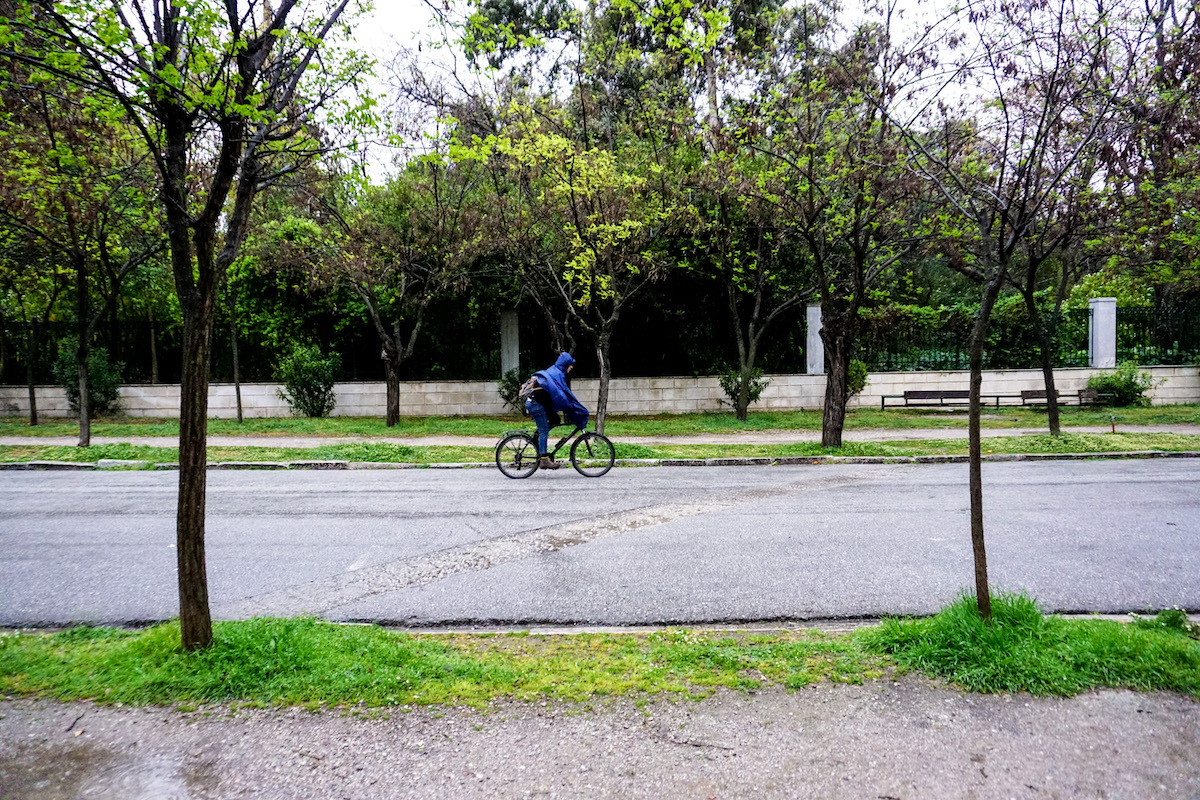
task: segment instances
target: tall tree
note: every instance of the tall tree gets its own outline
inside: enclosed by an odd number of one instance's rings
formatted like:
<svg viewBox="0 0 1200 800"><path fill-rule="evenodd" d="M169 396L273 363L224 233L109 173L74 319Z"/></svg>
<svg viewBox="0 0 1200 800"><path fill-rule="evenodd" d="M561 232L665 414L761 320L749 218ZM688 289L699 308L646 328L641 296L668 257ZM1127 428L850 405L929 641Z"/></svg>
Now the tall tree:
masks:
<svg viewBox="0 0 1200 800"><path fill-rule="evenodd" d="M18 322L22 328L29 414L29 425L34 426L39 424L36 384L36 369L40 355L42 341L40 335L48 329L49 322L70 282L70 273L48 249L40 239L31 235L20 226L0 225L0 311L6 319Z"/></svg>
<svg viewBox="0 0 1200 800"><path fill-rule="evenodd" d="M891 41L890 18L864 23L841 42L837 22L818 6L800 7L779 39L779 54L765 75L753 144L769 161L759 176L757 191L780 209L781 226L799 241L807 253L814 287L822 307L822 339L828 372L823 415L822 444L840 448L849 393L848 374L859 325L859 312L882 273L909 250L911 238L909 215L916 188L905 165L907 148L888 115L902 73Z"/></svg>
<svg viewBox="0 0 1200 800"><path fill-rule="evenodd" d="M1047 259L1065 240L1060 236L1040 236L1058 224L1064 195L1087 170L1080 167L1098 151L1107 113L1093 101L1111 89L1108 9L1061 0L1053 5L1000 3L972 6L967 19L974 47L957 66L959 100L973 105L974 113L951 114L947 96L919 125L911 122L903 127L915 152L914 169L937 189L946 209L931 222L955 268L982 285L982 298L970 335L969 469L971 533L975 565L976 598L981 615L990 619L991 609L984 530L980 426L983 353L992 309L1005 283L1014 279L1030 238L1038 237L1037 256ZM961 30L949 35L962 42ZM962 86L973 88L978 94L962 91Z"/></svg>
<svg viewBox="0 0 1200 800"><path fill-rule="evenodd" d="M317 58L351 0L303 3L298 0L227 2L212 0L134 0L116 5L90 0L38 0L32 6L40 12L10 22L0 34L12 57L35 60L40 67L118 103L154 158L176 289L184 316L180 422L180 484L177 514L177 546L182 642L186 650L206 647L212 640L205 553L206 445L209 355L218 288L245 239L255 194L281 171L291 170L296 158L318 153L321 143L303 139L303 121L336 96L338 90L357 75L364 64L330 54ZM45 58L32 57L21 42L33 37L59 45ZM308 80L311 70L326 81Z"/></svg>
<svg viewBox="0 0 1200 800"><path fill-rule="evenodd" d="M1120 222L1096 237L1096 243L1109 257L1108 270L1132 273L1153 286L1160 305L1200 293L1200 218L1193 212L1200 204L1200 5L1174 0L1149 0L1143 4L1120 4L1126 23L1115 27L1123 48L1133 59L1133 73L1128 83L1113 88L1118 113L1111 128L1103 155L1109 204L1105 212Z"/></svg>
<svg viewBox="0 0 1200 800"><path fill-rule="evenodd" d="M416 350L430 305L436 298L467 286L482 211L478 191L481 169L471 161L458 164L435 152L413 160L383 187L357 186L348 178L334 179L331 189L314 203L313 214L304 219L292 217L279 231L274 259L281 259L304 273L312 287L319 290L349 289L362 303L369 322L379 340L387 390L386 425L397 425L400 414L400 385L403 367Z"/></svg>
<svg viewBox="0 0 1200 800"><path fill-rule="evenodd" d="M154 178L145 149L111 98L89 92L46 69L35 68L11 56L0 82L0 114L9 123L0 134L0 220L23 238L36 241L54 263L56 271L69 271L74 295L76 381L78 399L79 447L90 445L89 355L99 322L114 314L125 277L157 255L165 245L153 208Z"/></svg>

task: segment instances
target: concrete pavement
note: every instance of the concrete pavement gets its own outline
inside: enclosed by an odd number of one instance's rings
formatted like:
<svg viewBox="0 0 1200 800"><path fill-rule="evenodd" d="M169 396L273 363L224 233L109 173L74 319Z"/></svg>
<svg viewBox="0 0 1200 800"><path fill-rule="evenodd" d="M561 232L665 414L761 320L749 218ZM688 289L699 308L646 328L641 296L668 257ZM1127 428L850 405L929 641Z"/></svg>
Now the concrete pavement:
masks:
<svg viewBox="0 0 1200 800"><path fill-rule="evenodd" d="M237 798L578 798L867 798L878 800L936 798L1200 798L1200 701L1185 695L1103 690L1068 698L969 694L921 676L890 676L858 686L823 683L788 693L776 687L747 693L721 692L704 701L617 699L583 705L501 702L483 712L461 709L327 710L316 714L296 709L259 710L223 705L187 710L0 698L0 797L39 800L64 797L111 798L115 800ZM211 437L212 445L299 447L357 441L492 446L491 437L353 438L277 437ZM643 444L692 443L769 444L813 440L818 432L772 431L689 437L620 437L620 441ZM966 430L847 431L846 441L954 438ZM70 438L3 437L0 443L75 444ZM1197 434L1200 426L1145 426L1136 430ZM112 440L174 447L174 438ZM1019 435L1012 429L986 429L984 435Z"/></svg>

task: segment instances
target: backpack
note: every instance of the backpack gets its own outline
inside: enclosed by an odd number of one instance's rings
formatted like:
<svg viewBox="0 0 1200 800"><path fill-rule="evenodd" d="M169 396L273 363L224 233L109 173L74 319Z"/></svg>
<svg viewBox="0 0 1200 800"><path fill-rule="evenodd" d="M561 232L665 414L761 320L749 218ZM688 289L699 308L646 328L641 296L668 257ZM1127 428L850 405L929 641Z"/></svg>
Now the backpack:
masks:
<svg viewBox="0 0 1200 800"><path fill-rule="evenodd" d="M531 398L534 392L541 388L536 375L529 378L520 388L517 395L518 406L523 414L528 415L528 412L525 407L525 401Z"/></svg>

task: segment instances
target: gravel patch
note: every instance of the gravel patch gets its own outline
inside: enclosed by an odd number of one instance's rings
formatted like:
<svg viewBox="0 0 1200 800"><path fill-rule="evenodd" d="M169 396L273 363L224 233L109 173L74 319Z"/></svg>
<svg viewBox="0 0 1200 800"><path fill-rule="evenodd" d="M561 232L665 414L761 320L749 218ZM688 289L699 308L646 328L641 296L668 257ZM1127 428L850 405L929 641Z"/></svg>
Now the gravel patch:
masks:
<svg viewBox="0 0 1200 800"><path fill-rule="evenodd" d="M913 675L856 686L821 684L790 693L775 688L747 695L724 690L705 700L605 701L593 707L503 702L485 711L442 709L323 711L234 709L223 705L189 712L158 708L122 708L29 699L0 700L0 796L36 800L64 797L119 798L437 798L719 797L724 798L1187 798L1200 796L1200 702L1174 694L1101 691L1070 698L966 694Z"/></svg>

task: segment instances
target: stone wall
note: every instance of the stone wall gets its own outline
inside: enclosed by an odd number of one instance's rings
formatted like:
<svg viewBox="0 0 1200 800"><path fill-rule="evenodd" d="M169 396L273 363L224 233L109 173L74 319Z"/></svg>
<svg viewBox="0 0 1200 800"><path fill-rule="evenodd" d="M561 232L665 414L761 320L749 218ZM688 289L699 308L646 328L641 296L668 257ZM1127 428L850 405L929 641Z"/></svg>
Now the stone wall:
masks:
<svg viewBox="0 0 1200 800"><path fill-rule="evenodd" d="M723 394L716 377L614 378L610 387L609 413L616 415L720 411ZM500 415L505 411L494 381L441 381L401 383L402 416L445 415ZM879 407L881 395L897 395L913 389L943 390L968 389L970 374L964 371L938 372L872 373L862 394L851 399L851 407ZM822 375L774 374L754 410L820 409L826 381ZM135 385L121 388L122 411L133 417L173 417L179 414L179 385ZM1148 367L1156 382L1150 394L1155 404L1200 403L1200 371L1195 367ZM344 383L336 386L337 404L335 416L383 416L386 394L384 383ZM289 415L289 407L279 396L279 384L249 383L241 385L245 417L273 417ZM984 372L983 394L1019 395L1022 390L1043 388L1040 370L1010 370ZM64 392L59 387L41 386L37 388L39 413L49 418L70 416ZM210 417L235 418L236 404L233 384L213 384L210 388ZM0 387L0 416L24 416L29 413L26 387ZM1059 391L1067 395L1085 386L1089 376L1098 370L1085 368L1056 370ZM594 409L599 383L583 379L574 381L574 389L584 404Z"/></svg>

